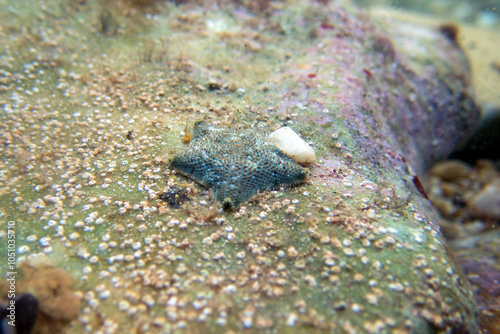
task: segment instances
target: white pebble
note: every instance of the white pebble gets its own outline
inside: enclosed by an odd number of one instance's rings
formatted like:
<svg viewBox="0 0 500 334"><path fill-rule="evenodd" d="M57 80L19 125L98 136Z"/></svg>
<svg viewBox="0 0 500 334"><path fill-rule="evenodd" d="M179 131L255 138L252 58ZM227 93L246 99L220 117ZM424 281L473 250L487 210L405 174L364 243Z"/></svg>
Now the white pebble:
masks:
<svg viewBox="0 0 500 334"><path fill-rule="evenodd" d="M110 291L108 290L104 290L106 291L101 292L99 296L100 299L104 300L108 298L109 298L110 294Z"/></svg>
<svg viewBox="0 0 500 334"><path fill-rule="evenodd" d="M124 311L128 310L130 306L129 302L125 300L121 300L118 304L118 308L120 311Z"/></svg>
<svg viewBox="0 0 500 334"><path fill-rule="evenodd" d="M288 317L286 322L287 326L294 326L298 319L297 315L293 313L291 313Z"/></svg>
<svg viewBox="0 0 500 334"><path fill-rule="evenodd" d="M288 156L297 162L303 165L308 165L312 164L315 160L315 153L313 149L289 127L283 127L271 133L268 137L268 141L276 146Z"/></svg>
<svg viewBox="0 0 500 334"><path fill-rule="evenodd" d="M51 240L50 237L44 237L40 239L39 242L42 247L46 247L49 246Z"/></svg>
<svg viewBox="0 0 500 334"><path fill-rule="evenodd" d="M25 240L29 242L34 242L38 240L38 237L35 235L31 235L27 237L26 238Z"/></svg>

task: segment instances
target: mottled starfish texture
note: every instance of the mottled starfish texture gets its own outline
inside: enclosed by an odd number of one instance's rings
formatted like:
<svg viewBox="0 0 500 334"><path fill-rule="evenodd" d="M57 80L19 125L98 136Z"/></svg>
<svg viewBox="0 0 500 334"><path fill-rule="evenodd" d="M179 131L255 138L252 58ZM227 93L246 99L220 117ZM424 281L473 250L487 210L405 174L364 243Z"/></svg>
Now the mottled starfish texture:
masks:
<svg viewBox="0 0 500 334"><path fill-rule="evenodd" d="M242 130L220 129L209 126L202 122L198 122L194 125L192 142L186 151L174 157L170 164L172 168L189 177L211 190L215 199L222 203L224 210L235 208L259 192L283 186L291 186L302 182L306 179L308 172L297 163L287 156L275 146L266 140L267 135L264 131L253 129Z"/></svg>

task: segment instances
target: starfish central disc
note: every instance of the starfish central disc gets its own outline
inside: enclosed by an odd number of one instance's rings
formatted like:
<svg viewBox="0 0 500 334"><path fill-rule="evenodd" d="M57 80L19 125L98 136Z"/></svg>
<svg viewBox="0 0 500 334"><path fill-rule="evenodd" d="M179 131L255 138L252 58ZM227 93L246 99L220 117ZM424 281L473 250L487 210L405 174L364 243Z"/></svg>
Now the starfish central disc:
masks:
<svg viewBox="0 0 500 334"><path fill-rule="evenodd" d="M281 186L291 186L303 182L307 176L307 170L287 156L275 146L267 141L265 132L254 129L241 130L221 129L211 127L202 122L196 122L193 131L193 138L187 150L173 158L169 166L211 189L215 199L222 203L224 209L231 209L246 201L259 192Z"/></svg>

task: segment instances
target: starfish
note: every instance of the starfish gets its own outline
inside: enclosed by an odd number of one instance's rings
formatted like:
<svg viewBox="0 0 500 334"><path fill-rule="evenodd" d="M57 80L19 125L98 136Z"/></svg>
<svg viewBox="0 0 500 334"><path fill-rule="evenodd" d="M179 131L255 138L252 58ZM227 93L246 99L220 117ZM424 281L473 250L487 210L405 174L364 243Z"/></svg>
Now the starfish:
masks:
<svg viewBox="0 0 500 334"><path fill-rule="evenodd" d="M203 122L197 122L194 127L192 140L186 151L174 157L170 163L170 167L193 179L202 185L209 188L216 200L220 201L224 210L229 210L235 208L261 191L272 189L282 186L292 186L303 182L308 174L307 170L286 155L275 146L266 140L267 135L263 130L249 129L245 130L221 129L209 126Z"/></svg>

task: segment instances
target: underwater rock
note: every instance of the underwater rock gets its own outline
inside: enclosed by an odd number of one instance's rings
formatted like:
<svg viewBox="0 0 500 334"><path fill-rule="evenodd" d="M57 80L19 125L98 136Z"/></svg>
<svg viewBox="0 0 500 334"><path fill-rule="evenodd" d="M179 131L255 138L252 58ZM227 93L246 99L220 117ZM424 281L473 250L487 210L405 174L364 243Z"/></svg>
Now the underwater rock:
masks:
<svg viewBox="0 0 500 334"><path fill-rule="evenodd" d="M475 217L498 220L500 219L500 180L497 180L491 184L487 185L479 192L472 198L468 204L472 216Z"/></svg>
<svg viewBox="0 0 500 334"><path fill-rule="evenodd" d="M418 176L428 165L447 154L476 121L479 112L470 94L467 60L455 43L438 31L401 22L379 24L353 5L338 1L242 2L155 2L154 7L129 8L134 2L110 2L117 29L113 36L98 34L99 7L83 1L55 7L21 0L13 10L0 11L0 36L9 46L2 49L0 136L0 186L2 221L16 222L18 262L42 255L70 271L82 301L80 309L69 292L69 281L62 277L61 290L49 276L38 275L43 284L35 285L40 306L68 321L80 311L69 332L225 332L258 331L295 332L318 331L356 333L428 333L477 332L476 306L468 280L450 253L437 224L436 211L423 195ZM188 133L191 124L201 121L220 132L218 149L228 143L230 134L268 132L289 125L315 146L316 161L309 167L309 180L294 188L266 190L244 203L248 196L232 181L232 202L242 203L238 210L224 212L209 190L170 169L168 162L191 151L208 133ZM190 195L183 205L168 195L169 189ZM6 253L6 232L0 231L0 252ZM190 172L204 174L207 166L200 165ZM217 82L221 89L207 89L206 82ZM225 192L215 192L216 199L224 201ZM265 174L273 168L268 165L260 167ZM231 169L232 151L225 159Z"/></svg>
<svg viewBox="0 0 500 334"><path fill-rule="evenodd" d="M500 231L498 229L477 235L473 235L460 240L453 241L451 245L453 249L454 254L461 265L470 282L479 307L479 321L481 330L485 333L496 333L500 327L500 287L498 283L500 276L500 264L498 261L500 254Z"/></svg>
<svg viewBox="0 0 500 334"><path fill-rule="evenodd" d="M468 174L470 172L470 168L465 162L457 160L446 160L448 161L441 162L434 165L430 170L433 175L442 179L442 180L450 182L460 178L465 178Z"/></svg>
<svg viewBox="0 0 500 334"><path fill-rule="evenodd" d="M445 236L449 239L463 238L481 233L495 227L495 221L500 218L499 206L500 202L500 173L495 163L487 160L479 160L472 166L456 160L448 160L439 162L433 166L423 178L425 188L429 195L430 200L435 207L446 220L441 220L440 225Z"/></svg>

